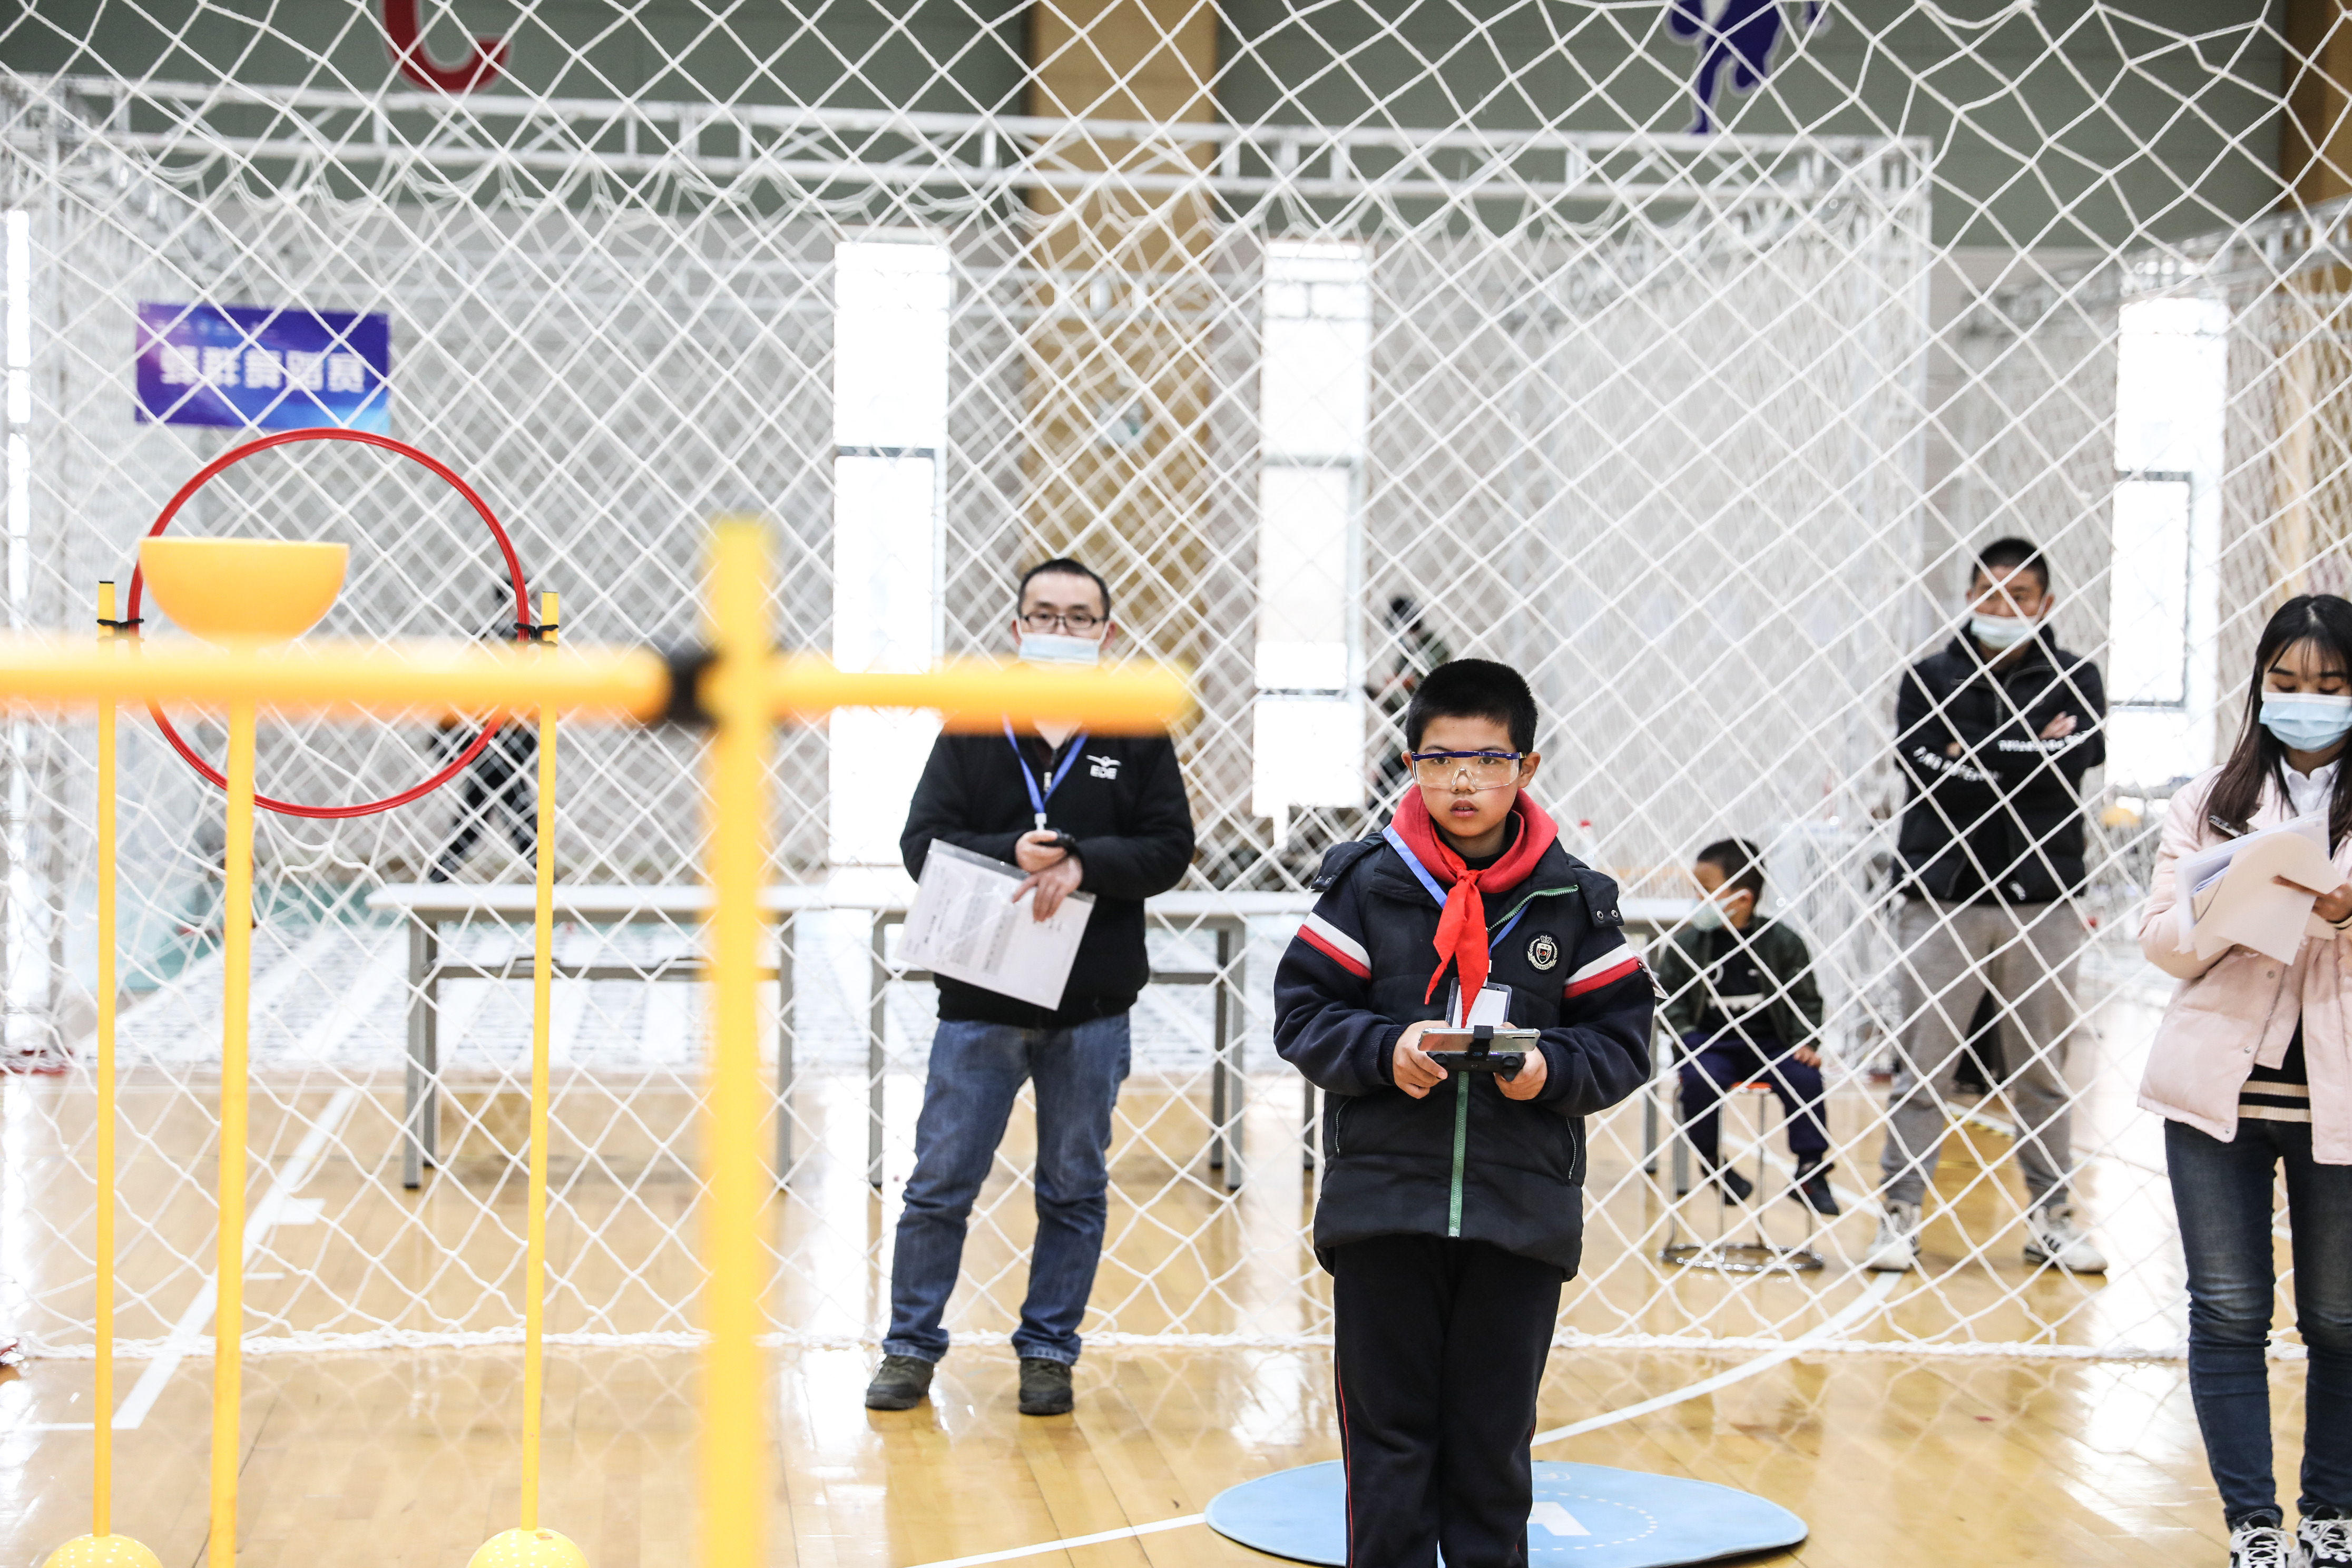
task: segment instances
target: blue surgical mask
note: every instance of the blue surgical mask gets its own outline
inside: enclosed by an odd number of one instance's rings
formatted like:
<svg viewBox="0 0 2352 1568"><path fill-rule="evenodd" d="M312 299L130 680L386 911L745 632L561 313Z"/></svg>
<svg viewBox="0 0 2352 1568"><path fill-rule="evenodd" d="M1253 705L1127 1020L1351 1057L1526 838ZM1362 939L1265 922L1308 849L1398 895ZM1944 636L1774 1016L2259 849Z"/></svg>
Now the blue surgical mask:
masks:
<svg viewBox="0 0 2352 1568"><path fill-rule="evenodd" d="M2301 693L2264 693L2260 709L2260 723L2284 745L2294 751L2307 752L2325 750L2352 733L2352 697Z"/></svg>
<svg viewBox="0 0 2352 1568"><path fill-rule="evenodd" d="M1998 616L1977 613L1970 616L1969 634L1980 645L1997 653L2005 651L2028 638L2038 629L2038 620L2019 616Z"/></svg>
<svg viewBox="0 0 2352 1568"><path fill-rule="evenodd" d="M1102 647L1101 640L1065 635L1023 631L1018 639L1019 658L1032 664L1092 666L1099 662Z"/></svg>

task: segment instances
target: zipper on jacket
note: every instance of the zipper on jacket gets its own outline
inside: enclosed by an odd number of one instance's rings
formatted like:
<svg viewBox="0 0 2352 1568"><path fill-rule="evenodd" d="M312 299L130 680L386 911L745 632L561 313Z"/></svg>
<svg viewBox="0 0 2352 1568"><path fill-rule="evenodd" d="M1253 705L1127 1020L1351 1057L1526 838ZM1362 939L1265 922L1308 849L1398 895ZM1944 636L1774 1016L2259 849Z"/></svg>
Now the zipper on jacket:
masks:
<svg viewBox="0 0 2352 1568"><path fill-rule="evenodd" d="M1463 1213L1467 1124L1470 1100L1470 1075L1457 1072L1454 1077L1457 1086L1449 1211L1448 1237L1456 1239L1460 1237Z"/></svg>

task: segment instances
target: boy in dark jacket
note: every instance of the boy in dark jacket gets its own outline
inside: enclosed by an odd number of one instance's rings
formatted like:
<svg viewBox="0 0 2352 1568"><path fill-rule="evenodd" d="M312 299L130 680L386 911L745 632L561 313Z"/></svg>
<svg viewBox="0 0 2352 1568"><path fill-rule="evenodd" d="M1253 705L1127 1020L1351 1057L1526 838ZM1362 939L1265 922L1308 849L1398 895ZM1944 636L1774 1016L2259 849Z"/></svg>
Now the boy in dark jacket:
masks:
<svg viewBox="0 0 2352 1568"><path fill-rule="evenodd" d="M1438 666L1414 691L1403 725L1413 781L1381 837L1334 847L1315 882L1321 894L1276 976L1276 1048L1328 1097L1322 1133L1328 1163L1314 1221L1317 1257L1334 1276L1337 1385L1348 1486L1349 1563L1358 1568L1433 1568L1441 1549L1450 1568L1516 1568L1526 1561L1537 1396L1565 1281L1580 1263L1585 1117L1625 1100L1648 1078L1652 982L1623 934L1614 883L1562 851L1552 819L1521 792L1537 775L1535 702L1523 678L1501 664L1465 659ZM1449 1072L1419 1045L1429 1028L1470 1016L1542 1031L1516 1076Z"/></svg>
<svg viewBox="0 0 2352 1568"><path fill-rule="evenodd" d="M1701 849L1693 870L1705 897L1691 922L1675 932L1657 962L1665 1020L1687 1053L1680 1068L1680 1110L1685 1134L1704 1168L1731 1201L1749 1198L1753 1184L1719 1158L1719 1104L1727 1089L1740 1082L1769 1081L1782 1107L1796 1169L1793 1193L1819 1213L1834 1216L1839 1211L1828 1177L1828 1139L1819 1040L1822 1009L1805 941L1793 928L1756 915L1764 883L1761 855L1747 841L1725 838Z"/></svg>

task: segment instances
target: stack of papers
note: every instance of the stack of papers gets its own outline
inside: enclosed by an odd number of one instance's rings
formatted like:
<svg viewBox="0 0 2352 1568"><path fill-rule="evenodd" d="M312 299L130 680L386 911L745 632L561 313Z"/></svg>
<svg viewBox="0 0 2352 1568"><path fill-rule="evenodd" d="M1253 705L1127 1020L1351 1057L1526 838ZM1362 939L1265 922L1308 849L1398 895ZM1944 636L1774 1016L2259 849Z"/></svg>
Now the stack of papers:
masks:
<svg viewBox="0 0 2352 1568"><path fill-rule="evenodd" d="M1059 1008L1076 952L1095 903L1093 894L1070 893L1049 920L1035 920L1033 891L1013 898L1025 876L1017 868L935 838L931 844L898 953L904 963L1048 1008Z"/></svg>
<svg viewBox="0 0 2352 1568"><path fill-rule="evenodd" d="M2316 894L2278 883L2278 878L2315 889L2334 889L2346 879L2327 855L2327 817L2314 814L2258 833L2250 834L2183 858L2176 868L2178 946L2203 959L2216 958L2232 945L2242 945L2284 963L2293 962L2306 934L2332 940L2335 929L2312 913Z"/></svg>

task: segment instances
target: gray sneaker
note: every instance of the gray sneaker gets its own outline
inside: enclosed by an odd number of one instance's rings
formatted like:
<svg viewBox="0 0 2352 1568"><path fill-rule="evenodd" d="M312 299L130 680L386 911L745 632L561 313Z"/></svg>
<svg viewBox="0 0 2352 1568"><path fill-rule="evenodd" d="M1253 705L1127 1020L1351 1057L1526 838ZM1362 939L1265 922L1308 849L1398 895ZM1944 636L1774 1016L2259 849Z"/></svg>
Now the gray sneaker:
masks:
<svg viewBox="0 0 2352 1568"><path fill-rule="evenodd" d="M2062 1270L2076 1273L2105 1273L2108 1262L2068 1208L2036 1209L2028 1218L2023 1257L2027 1264L2048 1263Z"/></svg>
<svg viewBox="0 0 2352 1568"><path fill-rule="evenodd" d="M934 1373L934 1363L908 1356L886 1353L866 1392L865 1404L868 1409L894 1411L910 1409L927 1398Z"/></svg>
<svg viewBox="0 0 2352 1568"><path fill-rule="evenodd" d="M1019 1411L1025 1415L1053 1415L1069 1414L1073 1408L1072 1369L1070 1364L1042 1357L1023 1357L1020 1361Z"/></svg>
<svg viewBox="0 0 2352 1568"><path fill-rule="evenodd" d="M1911 1271L1917 1264L1917 1237L1921 1222L1920 1205L1891 1202L1885 1204L1874 1242L1863 1259L1864 1267L1873 1271L1899 1273Z"/></svg>

